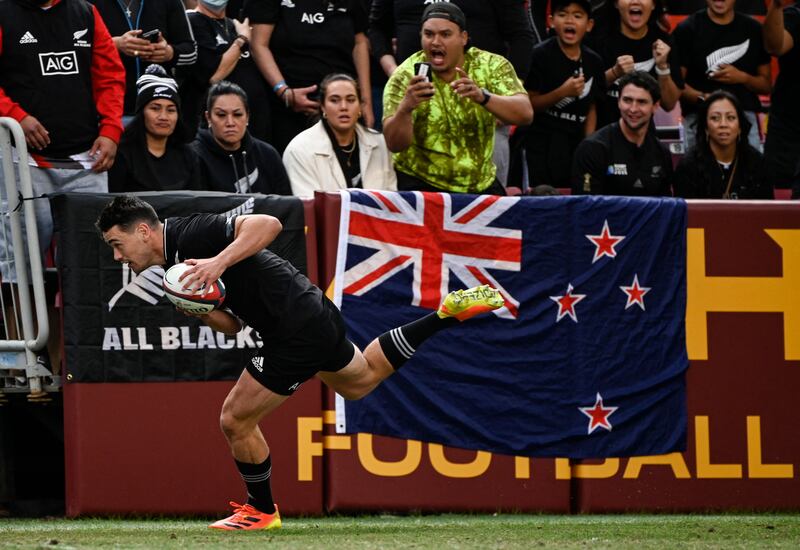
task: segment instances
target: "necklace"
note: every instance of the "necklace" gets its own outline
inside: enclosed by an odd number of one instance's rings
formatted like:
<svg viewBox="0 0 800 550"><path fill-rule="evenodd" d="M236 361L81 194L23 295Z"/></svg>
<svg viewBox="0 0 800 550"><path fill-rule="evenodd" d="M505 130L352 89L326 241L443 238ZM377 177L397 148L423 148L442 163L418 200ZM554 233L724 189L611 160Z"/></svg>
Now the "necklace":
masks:
<svg viewBox="0 0 800 550"><path fill-rule="evenodd" d="M356 148L357 143L357 139L355 137L353 141L348 148L346 148L341 146L339 147L342 152L347 154L347 158L346 162L348 168L351 167L352 156Z"/></svg>
<svg viewBox="0 0 800 550"><path fill-rule="evenodd" d="M132 18L132 13L131 6L135 0L130 0L126 3L125 7L125 11L126 15L129 20Z"/></svg>

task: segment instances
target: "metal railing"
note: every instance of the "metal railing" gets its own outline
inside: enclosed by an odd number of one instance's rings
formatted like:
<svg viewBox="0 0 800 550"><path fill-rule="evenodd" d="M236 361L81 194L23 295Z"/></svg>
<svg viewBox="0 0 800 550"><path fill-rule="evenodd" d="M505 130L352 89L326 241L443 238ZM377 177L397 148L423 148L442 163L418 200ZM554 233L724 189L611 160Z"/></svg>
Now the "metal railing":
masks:
<svg viewBox="0 0 800 550"><path fill-rule="evenodd" d="M0 226L6 250L0 250L7 266L13 257L16 276L16 282L1 281L0 302L3 323L0 342L0 392L29 392L29 398L44 395L43 383L50 382L51 373L37 359L38 352L45 348L49 335L49 325L42 264L36 218L32 201L22 199L33 197L26 142L22 128L13 118L0 117L0 154L2 161L6 208L0 214ZM27 240L27 250L23 236L23 230ZM12 151L11 138L16 146ZM33 304L30 298L33 290ZM14 162L15 152L18 161Z"/></svg>

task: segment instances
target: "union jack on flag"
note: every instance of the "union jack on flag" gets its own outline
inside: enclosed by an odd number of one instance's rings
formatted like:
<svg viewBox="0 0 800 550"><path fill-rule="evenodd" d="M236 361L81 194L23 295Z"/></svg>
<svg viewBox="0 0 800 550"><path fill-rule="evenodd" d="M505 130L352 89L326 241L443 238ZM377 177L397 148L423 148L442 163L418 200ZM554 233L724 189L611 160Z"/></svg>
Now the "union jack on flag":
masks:
<svg viewBox="0 0 800 550"><path fill-rule="evenodd" d="M610 197L506 197L370 191L343 192L335 297L347 324L349 338L362 348L382 333L418 319L437 308L447 291L490 283L503 294L508 307L438 332L421 344L404 367L361 401L337 400L337 432L366 432L506 454L584 458L663 454L684 448L686 431L685 372L688 367L684 335L686 204L681 200Z"/></svg>
<svg viewBox="0 0 800 550"><path fill-rule="evenodd" d="M489 271L519 272L521 265L522 233L519 229L494 226L495 221L516 204L518 199L509 197L477 196L456 205L451 195L435 193L400 194L390 192L372 191L355 194L343 212L349 213L347 243L376 251L375 253L345 270L342 279L342 291L346 294L361 296L389 280L398 273L410 267L413 274L410 305L436 310L446 294L450 291L451 273L458 278L458 288L488 284L502 292L508 306L494 312L498 317L517 318L519 302Z"/></svg>

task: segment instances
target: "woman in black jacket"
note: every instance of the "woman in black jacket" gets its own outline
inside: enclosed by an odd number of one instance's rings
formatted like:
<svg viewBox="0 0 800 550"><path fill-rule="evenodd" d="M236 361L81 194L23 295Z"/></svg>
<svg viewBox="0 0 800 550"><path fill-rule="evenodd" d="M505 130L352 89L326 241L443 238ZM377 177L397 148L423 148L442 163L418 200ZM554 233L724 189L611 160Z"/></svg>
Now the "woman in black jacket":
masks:
<svg viewBox="0 0 800 550"><path fill-rule="evenodd" d="M716 90L700 106L696 122L697 143L680 162L674 175L674 191L676 196L686 198L723 199L773 199L773 190L766 180L763 155L749 144L747 139L750 125L737 98L727 91Z"/></svg>
<svg viewBox="0 0 800 550"><path fill-rule="evenodd" d="M135 116L126 128L122 136L115 161L109 172L109 192L164 191L190 189L199 190L205 187L198 177L198 164L195 154L188 144L189 138L180 118L180 103L176 81L169 77L160 65L151 65L137 83L138 91L135 107Z"/></svg>
<svg viewBox="0 0 800 550"><path fill-rule="evenodd" d="M269 144L253 137L248 132L249 110L247 96L242 87L227 81L222 81L211 86L208 93L206 116L209 128L200 130L196 139L192 145L199 158L201 176L209 190L237 193L254 193L288 195L292 194L288 176L277 151Z"/></svg>

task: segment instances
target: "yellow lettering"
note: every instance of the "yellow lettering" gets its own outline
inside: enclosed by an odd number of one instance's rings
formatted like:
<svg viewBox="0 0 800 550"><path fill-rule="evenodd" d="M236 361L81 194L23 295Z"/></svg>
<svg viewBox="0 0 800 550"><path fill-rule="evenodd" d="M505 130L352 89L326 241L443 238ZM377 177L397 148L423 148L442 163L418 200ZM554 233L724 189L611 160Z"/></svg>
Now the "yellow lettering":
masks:
<svg viewBox="0 0 800 550"><path fill-rule="evenodd" d="M567 480L571 479L572 472L570 464L570 460L567 458L555 458L555 472L557 480Z"/></svg>
<svg viewBox="0 0 800 550"><path fill-rule="evenodd" d="M444 454L444 446L432 443L428 445L429 457L432 465L437 472L447 477L456 478L472 478L477 477L485 473L489 466L491 461L491 454L484 451L477 451L475 459L468 463L454 463L448 460Z"/></svg>
<svg viewBox="0 0 800 550"><path fill-rule="evenodd" d="M749 478L794 478L793 464L765 464L762 462L761 429L760 416L747 416L747 423L748 474Z"/></svg>
<svg viewBox="0 0 800 550"><path fill-rule="evenodd" d="M520 479L529 479L531 476L531 472L530 459L526 457L515 457L515 478Z"/></svg>
<svg viewBox="0 0 800 550"><path fill-rule="evenodd" d="M407 440L407 449L406 456L399 461L395 461L389 462L380 460L375 457L373 450L372 435L359 433L357 436L357 448L359 459L363 467L370 473L377 476L390 477L399 477L408 475L415 471L420 464L422 452L422 446L421 442L413 440Z"/></svg>
<svg viewBox="0 0 800 550"><path fill-rule="evenodd" d="M687 479L691 478L690 473L681 453L674 452L669 454L638 457L631 457L628 461L626 468L623 475L624 479L635 479L639 477L642 467L646 465L668 465L672 468L673 474L677 479Z"/></svg>
<svg viewBox="0 0 800 550"><path fill-rule="evenodd" d="M695 416L695 423L696 451L696 462L697 478L742 478L742 466L739 464L712 464L710 456L710 441L708 416Z"/></svg>
<svg viewBox="0 0 800 550"><path fill-rule="evenodd" d="M613 477L618 471L620 462L618 458L609 458L598 464L571 464L569 458L555 458L555 476L557 480L570 480L572 477L586 479L604 479Z"/></svg>
<svg viewBox="0 0 800 550"><path fill-rule="evenodd" d="M587 479L605 479L613 477L618 472L620 463L619 458L609 458L598 464L577 464L572 466L572 476L576 478Z"/></svg>
<svg viewBox="0 0 800 550"><path fill-rule="evenodd" d="M691 228L687 230L687 299L686 328L687 348L689 359L708 360L707 312L782 312L784 317L784 343L786 360L800 360L800 294L797 290L800 286L800 230L784 230L772 229L764 231L782 248L783 277L706 277L706 265L704 229Z"/></svg>
<svg viewBox="0 0 800 550"><path fill-rule="evenodd" d="M323 443L313 441L313 436L314 432L321 432L322 428L322 418L318 417L298 417L297 422L298 444L298 481L313 481L313 458L323 456Z"/></svg>

